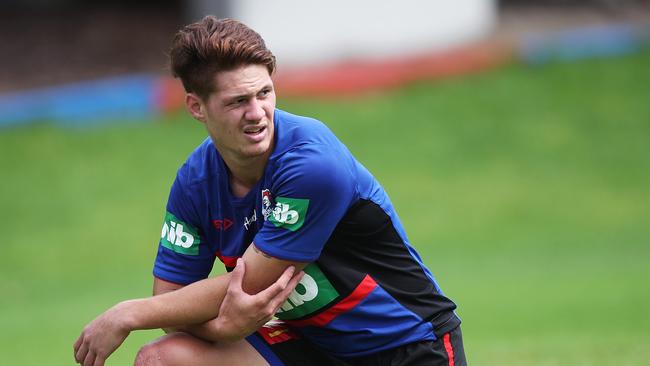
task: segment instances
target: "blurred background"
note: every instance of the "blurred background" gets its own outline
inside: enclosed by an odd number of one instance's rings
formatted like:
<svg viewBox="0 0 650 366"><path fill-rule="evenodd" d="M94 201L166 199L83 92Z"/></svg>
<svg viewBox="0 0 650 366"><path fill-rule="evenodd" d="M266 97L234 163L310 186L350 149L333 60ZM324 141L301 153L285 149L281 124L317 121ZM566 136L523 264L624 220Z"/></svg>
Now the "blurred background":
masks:
<svg viewBox="0 0 650 366"><path fill-rule="evenodd" d="M5 253L0 256L0 365L71 365L73 343L85 324L117 301L150 295L154 260L168 192L178 167L207 134L181 107L183 90L169 75L166 53L176 29L207 14L239 19L258 31L278 58L278 108L322 119L375 175L390 194L413 243L444 289L459 305L468 360L475 365L648 365L650 322L647 312L650 295L650 78L650 3L646 0L466 0L451 2L402 1L398 4L366 1L345 2L162 0L157 1L6 0L0 3L0 222ZM106 364L130 365L140 345L163 334L159 330L134 332ZM212 273L223 272L219 262Z"/></svg>

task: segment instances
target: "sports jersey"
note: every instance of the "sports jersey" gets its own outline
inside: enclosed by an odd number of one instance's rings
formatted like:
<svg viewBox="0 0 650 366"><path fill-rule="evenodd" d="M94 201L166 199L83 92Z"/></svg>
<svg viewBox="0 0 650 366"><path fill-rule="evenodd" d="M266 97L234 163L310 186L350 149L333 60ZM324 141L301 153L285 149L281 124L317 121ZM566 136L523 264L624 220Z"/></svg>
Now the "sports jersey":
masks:
<svg viewBox="0 0 650 366"><path fill-rule="evenodd" d="M245 197L235 197L230 189L228 168L209 138L196 148L179 170L171 189L153 274L160 279L184 285L207 278L217 257L230 271L252 242L266 254L281 259L308 263L304 277L276 315L312 343L335 356L346 357L367 355L416 341L432 340L461 323L453 311L457 306L444 295L432 275L411 245L389 198L381 186L324 124L314 119L298 116L276 109L274 114L275 144L261 178Z"/></svg>

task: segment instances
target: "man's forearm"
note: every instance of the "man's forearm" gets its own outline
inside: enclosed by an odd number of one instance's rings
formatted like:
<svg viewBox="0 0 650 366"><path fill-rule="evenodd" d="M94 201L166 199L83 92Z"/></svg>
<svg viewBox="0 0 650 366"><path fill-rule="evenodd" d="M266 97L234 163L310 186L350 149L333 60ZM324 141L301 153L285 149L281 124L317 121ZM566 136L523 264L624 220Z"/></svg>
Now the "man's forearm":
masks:
<svg viewBox="0 0 650 366"><path fill-rule="evenodd" d="M189 325L163 329L167 334L177 332L181 332L190 334L197 338L210 342L214 342L228 340L228 339L223 338L221 332L213 325L214 321L210 321L199 324Z"/></svg>
<svg viewBox="0 0 650 366"><path fill-rule="evenodd" d="M206 279L167 293L148 298L125 301L115 306L118 308L127 329L132 330L164 328L182 328L188 325L204 323L216 317L225 294L229 279L229 273L219 276Z"/></svg>
<svg viewBox="0 0 650 366"><path fill-rule="evenodd" d="M200 324L194 324L172 327L166 327L161 329L168 334L176 332L182 332L190 334L198 338L211 342L218 341L220 338L218 331L216 330L214 326L210 326L212 321L208 321Z"/></svg>

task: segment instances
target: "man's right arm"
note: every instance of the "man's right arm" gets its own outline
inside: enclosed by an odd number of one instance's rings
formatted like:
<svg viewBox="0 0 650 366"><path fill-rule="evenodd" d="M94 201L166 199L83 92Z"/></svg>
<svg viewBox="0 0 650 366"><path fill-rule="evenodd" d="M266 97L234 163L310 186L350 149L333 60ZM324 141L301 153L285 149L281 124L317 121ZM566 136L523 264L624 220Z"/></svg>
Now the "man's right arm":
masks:
<svg viewBox="0 0 650 366"><path fill-rule="evenodd" d="M179 289L185 286L183 285L167 281L154 276L153 289L153 296L159 295ZM185 329L181 327L174 328L162 328L166 333L170 333L178 331L184 331L190 333L192 332L188 329Z"/></svg>
<svg viewBox="0 0 650 366"><path fill-rule="evenodd" d="M251 333L272 318L279 308L286 300L303 276L303 272L295 273L294 269L296 264L300 269L305 266L297 263L286 268L276 281L269 284L266 288L260 287L255 290L249 288L245 291L244 276L247 268L243 259L239 259L233 272L229 274L230 277L226 291L227 295L218 306L219 308L218 317L199 324L190 324L174 327L167 327L162 329L167 333L179 331L189 333L206 341L227 340L236 340ZM183 285L173 283L155 277L153 290L154 296L160 295L182 289ZM249 255L254 251L247 251L246 257L254 265L260 265L259 260L256 256ZM270 272L263 272L268 276ZM254 276L250 272L247 276Z"/></svg>
<svg viewBox="0 0 650 366"><path fill-rule="evenodd" d="M199 324L189 324L182 326L162 328L165 333L179 332L183 332L191 334L199 338L210 341L218 337L214 329L210 325L210 321ZM154 276L153 291L153 296L160 295L177 290L184 287L183 285L167 281Z"/></svg>
<svg viewBox="0 0 650 366"><path fill-rule="evenodd" d="M244 292L242 286L245 268L243 260L239 259L235 270L231 273L202 280L189 285L148 298L124 301L107 310L86 326L74 345L75 361L86 366L100 364L113 353L133 330L182 327L188 324L207 324L192 330L192 334L210 341L231 341L241 339L261 326L272 317L298 283L302 277L301 272L295 275L295 267L291 266L287 267L280 277L266 289L254 295Z"/></svg>
<svg viewBox="0 0 650 366"><path fill-rule="evenodd" d="M205 279L173 290L173 284L158 283L160 294L146 299L130 300L118 304L125 321L130 329L181 328L192 327L192 333L204 330L201 325L215 319L220 313L221 307L227 292L230 303L238 303L240 307L238 315L241 320L240 325L247 324L246 328L252 327L253 319L245 319L253 316L257 319L270 319L276 311L285 300L302 277L301 273L296 273L295 266L288 266L275 281L269 287L258 293L251 295L243 290L243 280L246 269L243 259L239 259L233 272ZM225 336L224 341L230 338L231 329L214 329L215 336L205 337L209 334L195 334L199 337L214 341L220 340L221 336Z"/></svg>

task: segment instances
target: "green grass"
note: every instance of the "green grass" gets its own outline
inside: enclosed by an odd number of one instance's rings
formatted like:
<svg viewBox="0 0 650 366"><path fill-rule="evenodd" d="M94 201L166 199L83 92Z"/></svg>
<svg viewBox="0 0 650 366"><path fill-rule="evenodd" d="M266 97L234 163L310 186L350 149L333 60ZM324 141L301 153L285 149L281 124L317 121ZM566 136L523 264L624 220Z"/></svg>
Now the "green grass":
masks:
<svg viewBox="0 0 650 366"><path fill-rule="evenodd" d="M623 58L529 68L514 65L492 72L434 84L424 82L387 93L327 101L281 100L279 106L295 113L314 116L326 122L382 183L391 196L413 241L447 293L458 302L468 359L473 365L644 365L650 358L650 321L647 312L650 295L650 129L650 52ZM146 124L127 124L97 129L59 129L46 124L0 131L0 227L3 237L0 261L0 363L10 365L71 365L72 345L83 326L102 310L123 299L149 295L151 287L151 271L168 190L178 166L205 135L200 125L181 114ZM130 365L139 345L162 333L158 331L135 332L107 364Z"/></svg>

